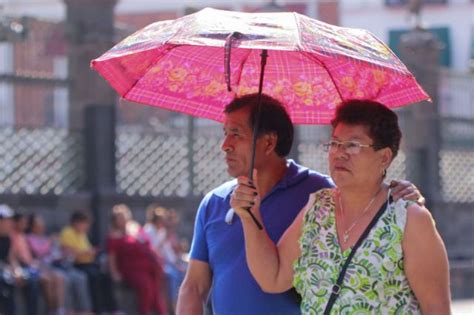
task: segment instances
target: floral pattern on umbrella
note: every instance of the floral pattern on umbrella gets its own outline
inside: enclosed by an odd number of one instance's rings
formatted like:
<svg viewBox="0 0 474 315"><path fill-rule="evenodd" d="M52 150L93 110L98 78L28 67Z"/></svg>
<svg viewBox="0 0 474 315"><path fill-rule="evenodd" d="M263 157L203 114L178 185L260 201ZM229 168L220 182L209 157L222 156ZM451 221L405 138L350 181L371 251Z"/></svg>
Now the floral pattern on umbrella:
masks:
<svg viewBox="0 0 474 315"><path fill-rule="evenodd" d="M259 83L261 49L269 50L262 92L283 101L294 123L307 124L326 124L332 118L335 108L341 101L354 98L375 100L393 108L424 100L429 98L406 67L386 45L366 30L339 27L324 23L296 13L246 13L217 10L208 8L172 21L156 22L135 33L92 62L92 67L100 73L124 99L222 122L224 107L234 96L257 92ZM230 81L232 92L228 91L225 79L224 48L227 36L237 31L242 35L232 43L230 63Z"/></svg>

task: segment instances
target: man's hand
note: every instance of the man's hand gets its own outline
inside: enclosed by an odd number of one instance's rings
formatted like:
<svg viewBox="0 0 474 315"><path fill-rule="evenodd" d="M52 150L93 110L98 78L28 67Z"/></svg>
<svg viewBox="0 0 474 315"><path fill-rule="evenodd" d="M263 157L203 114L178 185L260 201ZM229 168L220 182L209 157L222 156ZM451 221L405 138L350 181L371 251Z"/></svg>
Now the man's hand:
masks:
<svg viewBox="0 0 474 315"><path fill-rule="evenodd" d="M258 195L258 191L253 181L248 178L243 176L237 178L238 182L231 196L230 205L240 217L241 219L250 218L250 211L254 212L258 212L259 207L260 203L260 199Z"/></svg>
<svg viewBox="0 0 474 315"><path fill-rule="evenodd" d="M401 198L401 199L414 201L421 206L425 206L425 198L421 194L417 187L409 181L403 180L392 180L390 183L390 188L392 189L391 194L395 201Z"/></svg>

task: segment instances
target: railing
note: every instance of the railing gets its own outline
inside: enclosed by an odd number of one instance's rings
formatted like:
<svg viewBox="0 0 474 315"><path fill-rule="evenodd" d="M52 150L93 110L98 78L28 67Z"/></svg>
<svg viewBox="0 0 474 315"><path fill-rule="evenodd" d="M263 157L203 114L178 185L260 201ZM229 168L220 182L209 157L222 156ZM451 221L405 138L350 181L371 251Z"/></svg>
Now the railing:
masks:
<svg viewBox="0 0 474 315"><path fill-rule="evenodd" d="M57 195L76 192L82 187L84 180L83 171L84 167L82 135L78 133L71 133L64 129L47 128L37 129L26 129L0 128L0 194L5 193L16 194L20 193L44 195L49 194Z"/></svg>

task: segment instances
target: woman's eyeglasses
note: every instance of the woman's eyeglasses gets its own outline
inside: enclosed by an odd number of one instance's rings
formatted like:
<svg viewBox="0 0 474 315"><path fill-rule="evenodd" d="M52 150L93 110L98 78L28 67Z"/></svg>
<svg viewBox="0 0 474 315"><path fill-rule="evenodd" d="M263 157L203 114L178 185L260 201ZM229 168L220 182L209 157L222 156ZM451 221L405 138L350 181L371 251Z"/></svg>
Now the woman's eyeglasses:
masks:
<svg viewBox="0 0 474 315"><path fill-rule="evenodd" d="M351 155L356 155L360 153L362 148L374 147L374 145L364 144L359 143L361 142L355 141L345 141L343 142L335 140L330 140L327 142L322 144L325 152L334 153L341 147L342 147L345 153Z"/></svg>

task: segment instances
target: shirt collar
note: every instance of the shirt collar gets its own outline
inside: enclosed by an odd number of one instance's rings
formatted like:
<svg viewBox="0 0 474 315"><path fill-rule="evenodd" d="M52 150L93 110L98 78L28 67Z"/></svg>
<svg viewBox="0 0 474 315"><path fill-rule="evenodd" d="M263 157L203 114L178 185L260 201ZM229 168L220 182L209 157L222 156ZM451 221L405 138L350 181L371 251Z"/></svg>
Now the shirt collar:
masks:
<svg viewBox="0 0 474 315"><path fill-rule="evenodd" d="M287 159L287 169L284 175L280 181L275 185L267 196L272 194L275 190L280 189L285 189L289 187L297 184L308 177L309 172L308 168L299 165L295 163L293 159Z"/></svg>
<svg viewBox="0 0 474 315"><path fill-rule="evenodd" d="M279 189L285 189L289 187L297 184L309 176L309 169L296 163L291 159L287 159L287 169L284 175L270 191L265 197L264 199L270 195L275 191ZM237 184L237 179L234 179L221 186L220 191L217 195L225 196L230 198L230 194L233 190Z"/></svg>

